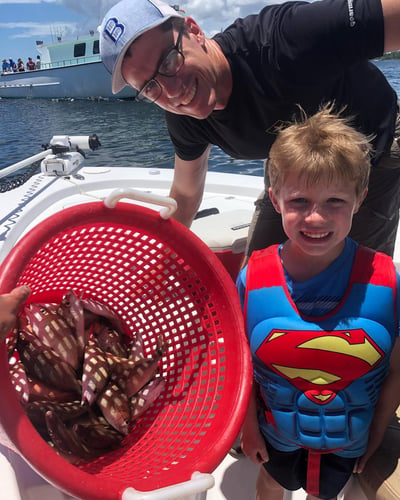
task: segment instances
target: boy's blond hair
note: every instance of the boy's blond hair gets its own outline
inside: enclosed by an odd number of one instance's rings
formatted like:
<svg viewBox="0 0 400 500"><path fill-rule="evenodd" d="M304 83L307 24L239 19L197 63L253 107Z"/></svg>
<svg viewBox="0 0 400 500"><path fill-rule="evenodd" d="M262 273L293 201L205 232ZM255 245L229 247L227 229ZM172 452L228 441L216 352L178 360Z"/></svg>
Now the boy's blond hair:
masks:
<svg viewBox="0 0 400 500"><path fill-rule="evenodd" d="M362 197L368 185L370 166L370 156L372 148L370 142L371 138L356 130L350 124L350 119L342 117L337 113L333 113L333 104L327 104L312 116L308 117L303 113L302 120L280 129L277 137L270 151L268 166L271 187L274 193L278 194L286 175L294 171L305 178L307 184L311 185L323 181L331 182L335 180L356 181L356 197Z"/></svg>

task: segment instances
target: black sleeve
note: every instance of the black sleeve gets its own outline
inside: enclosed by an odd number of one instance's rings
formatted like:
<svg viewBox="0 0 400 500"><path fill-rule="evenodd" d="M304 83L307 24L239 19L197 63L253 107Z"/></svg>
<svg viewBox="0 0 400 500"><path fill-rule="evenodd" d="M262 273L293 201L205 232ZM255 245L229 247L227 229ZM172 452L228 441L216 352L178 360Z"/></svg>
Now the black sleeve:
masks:
<svg viewBox="0 0 400 500"><path fill-rule="evenodd" d="M209 143L207 139L203 137L203 133L198 121L190 117L166 112L166 120L169 134L177 155L177 156L183 160L188 161L194 160L200 157L208 147Z"/></svg>
<svg viewBox="0 0 400 500"><path fill-rule="evenodd" d="M381 56L384 50L384 24L382 8L380 0L324 0L312 2L287 2L279 5L267 6L258 15L236 20L223 34L217 34L215 38L225 51L246 50L249 58L258 57L258 64L264 65L267 69L273 66L281 72L297 79L316 78L322 72L325 77L360 61Z"/></svg>

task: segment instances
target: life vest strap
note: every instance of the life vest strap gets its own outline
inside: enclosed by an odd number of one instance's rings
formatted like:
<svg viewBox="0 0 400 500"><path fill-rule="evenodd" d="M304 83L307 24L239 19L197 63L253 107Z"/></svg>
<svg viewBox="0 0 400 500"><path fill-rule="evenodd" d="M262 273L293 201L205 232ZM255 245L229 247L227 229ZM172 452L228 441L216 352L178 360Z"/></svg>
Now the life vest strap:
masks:
<svg viewBox="0 0 400 500"><path fill-rule="evenodd" d="M315 496L319 496L320 480L320 473L321 453L312 451L308 452L307 474L307 478L306 487L307 493Z"/></svg>

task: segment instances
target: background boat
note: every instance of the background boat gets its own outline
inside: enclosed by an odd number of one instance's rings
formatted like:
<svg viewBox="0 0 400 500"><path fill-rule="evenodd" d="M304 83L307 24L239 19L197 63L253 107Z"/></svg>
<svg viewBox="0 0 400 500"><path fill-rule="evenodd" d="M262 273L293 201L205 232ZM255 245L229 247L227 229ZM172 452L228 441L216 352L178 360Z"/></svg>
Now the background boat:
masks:
<svg viewBox="0 0 400 500"><path fill-rule="evenodd" d="M99 50L99 38L97 33L91 31L91 36L74 40L65 41L60 37L53 43L47 45L37 42L37 49L40 55L41 64L39 69L29 71L2 73L0 77L0 97L7 98L88 99L112 99L133 98L136 93L134 89L127 87L117 94L113 94L111 88L111 76L101 62Z"/></svg>

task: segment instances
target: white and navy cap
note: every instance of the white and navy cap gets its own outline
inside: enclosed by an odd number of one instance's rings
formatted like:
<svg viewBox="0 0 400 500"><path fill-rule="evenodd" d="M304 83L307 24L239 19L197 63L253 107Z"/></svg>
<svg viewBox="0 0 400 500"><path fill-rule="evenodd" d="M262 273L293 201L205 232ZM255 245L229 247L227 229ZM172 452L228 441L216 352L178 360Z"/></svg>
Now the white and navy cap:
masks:
<svg viewBox="0 0 400 500"><path fill-rule="evenodd" d="M112 90L114 94L122 90L127 84L121 73L121 67L124 56L132 42L145 32L163 23L167 20L173 17L181 17L178 11L171 6L159 0L122 0L110 9L104 18L100 30L100 52L102 60L106 68L112 75Z"/></svg>

